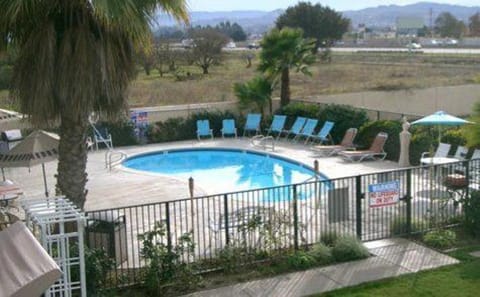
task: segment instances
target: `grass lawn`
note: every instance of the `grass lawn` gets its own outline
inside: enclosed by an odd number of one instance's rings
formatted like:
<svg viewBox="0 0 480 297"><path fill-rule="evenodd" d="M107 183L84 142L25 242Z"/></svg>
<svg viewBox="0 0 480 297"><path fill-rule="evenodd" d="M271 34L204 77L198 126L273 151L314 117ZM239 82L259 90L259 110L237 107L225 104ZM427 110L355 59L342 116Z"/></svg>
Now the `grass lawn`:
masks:
<svg viewBox="0 0 480 297"><path fill-rule="evenodd" d="M438 269L418 273L383 281L369 283L349 288L334 291L316 296L328 297L361 296L369 297L373 296L404 297L412 296L413 297L435 296L442 297L459 297L480 296L480 258L475 258L467 254L472 251L480 250L480 245L476 245L471 247L463 249L450 253L450 256L456 257L462 262L459 264Z"/></svg>

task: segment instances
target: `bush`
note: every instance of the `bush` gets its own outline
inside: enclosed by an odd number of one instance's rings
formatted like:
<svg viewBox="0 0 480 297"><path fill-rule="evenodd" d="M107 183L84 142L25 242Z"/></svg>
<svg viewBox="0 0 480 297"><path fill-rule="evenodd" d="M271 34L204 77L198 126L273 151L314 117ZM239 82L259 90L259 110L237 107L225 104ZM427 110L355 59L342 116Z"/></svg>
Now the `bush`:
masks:
<svg viewBox="0 0 480 297"><path fill-rule="evenodd" d="M304 270L312 267L316 265L316 261L314 257L308 253L303 251L298 251L288 255L286 260L289 268L297 270Z"/></svg>
<svg viewBox="0 0 480 297"><path fill-rule="evenodd" d="M366 124L369 121L367 113L363 110L358 109L345 105L329 104L321 107L318 116L317 116L322 125L326 120L331 121L335 123L331 133L332 137L337 144L342 140L345 133L349 128L359 128Z"/></svg>
<svg viewBox="0 0 480 297"><path fill-rule="evenodd" d="M286 127L290 127L298 116L318 119L321 126L326 120L336 122L331 134L336 143L340 142L343 137L346 130L352 127L358 128L368 122L368 117L365 111L361 110L345 105L330 104L324 105L312 104L308 104L296 102L297 103L292 103L280 109L277 113L287 115L288 119Z"/></svg>
<svg viewBox="0 0 480 297"><path fill-rule="evenodd" d="M230 112L212 111L214 112L202 112L193 114L186 119L180 117L178 118L171 118L165 121L156 122L149 127L147 134L148 142L153 143L176 141L192 139L196 138L196 121L202 119L208 119L210 123L210 128L213 129L215 138L221 136L222 123L223 119L232 118L236 121L237 132L239 135L243 133L242 128L245 122L244 119Z"/></svg>
<svg viewBox="0 0 480 297"><path fill-rule="evenodd" d="M453 246L456 240L456 235L453 231L449 230L432 230L434 231L430 231L424 235L423 240L425 244L432 247L442 249L448 248Z"/></svg>
<svg viewBox="0 0 480 297"><path fill-rule="evenodd" d="M318 264L323 265L329 264L333 262L333 258L331 250L331 248L322 243L318 243L318 244L313 245L311 249L308 252L308 253Z"/></svg>
<svg viewBox="0 0 480 297"><path fill-rule="evenodd" d="M407 222L406 217L402 216L399 216L395 217L390 227L390 231L392 236L406 235L407 233ZM414 219L412 217L411 224L411 233L417 233L425 229L427 223L422 220Z"/></svg>
<svg viewBox="0 0 480 297"><path fill-rule="evenodd" d="M89 296L103 296L102 288L104 289L106 286L108 273L115 268L115 261L108 257L107 253L102 249L93 249L85 248L85 265L86 285L87 291Z"/></svg>
<svg viewBox="0 0 480 297"><path fill-rule="evenodd" d="M465 201L464 205L465 215L465 227L468 232L477 237L480 238L480 191L472 191L469 196Z"/></svg>
<svg viewBox="0 0 480 297"><path fill-rule="evenodd" d="M99 123L98 126L102 126L108 129L108 131L112 136L112 140L114 147L118 147L125 146L134 145L138 144L138 142L134 132L134 126L132 122L128 120L123 120L123 121L108 123L107 122Z"/></svg>
<svg viewBox="0 0 480 297"><path fill-rule="evenodd" d="M326 232L321 234L320 237L320 241L327 246L332 247L339 236L336 232L337 231L328 231Z"/></svg>
<svg viewBox="0 0 480 297"><path fill-rule="evenodd" d="M384 149L387 154L387 160L398 161L400 152L399 134L402 130L401 121L381 120L380 121L370 122L364 125L360 128L359 133L357 137L359 146L367 148L371 145L376 135L380 132L384 132L388 133L388 138L386 143Z"/></svg>
<svg viewBox="0 0 480 297"><path fill-rule="evenodd" d="M430 127L414 126L410 131L412 135L411 139L410 150L410 163L413 165L419 165L420 163L421 156L423 152L429 152L438 141L432 134Z"/></svg>
<svg viewBox="0 0 480 297"><path fill-rule="evenodd" d="M353 236L342 236L337 239L332 249L332 254L334 258L337 262L340 262L356 260L366 258L370 255L367 248L363 244L363 243Z"/></svg>

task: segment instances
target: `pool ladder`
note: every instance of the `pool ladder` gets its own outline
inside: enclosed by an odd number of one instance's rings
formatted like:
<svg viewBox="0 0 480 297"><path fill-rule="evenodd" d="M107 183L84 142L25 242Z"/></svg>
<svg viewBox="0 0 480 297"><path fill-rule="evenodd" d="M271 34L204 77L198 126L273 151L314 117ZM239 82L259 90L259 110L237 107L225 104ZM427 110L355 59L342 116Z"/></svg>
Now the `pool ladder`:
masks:
<svg viewBox="0 0 480 297"><path fill-rule="evenodd" d="M261 147L265 150L267 150L267 148L271 149L271 151L274 151L275 149L275 140L273 136L255 135L257 136L252 137L251 142L251 144L255 147Z"/></svg>
<svg viewBox="0 0 480 297"><path fill-rule="evenodd" d="M106 151L105 156L105 168L111 171L113 167L114 167L122 163L123 160L127 158L127 154L121 151L113 150L114 149L110 149Z"/></svg>

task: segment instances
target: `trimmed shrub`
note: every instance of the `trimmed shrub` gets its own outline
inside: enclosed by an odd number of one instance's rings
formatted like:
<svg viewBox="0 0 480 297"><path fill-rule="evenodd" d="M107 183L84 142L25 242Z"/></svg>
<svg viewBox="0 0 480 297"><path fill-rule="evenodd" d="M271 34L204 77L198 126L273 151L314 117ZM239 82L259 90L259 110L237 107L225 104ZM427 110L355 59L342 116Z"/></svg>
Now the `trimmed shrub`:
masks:
<svg viewBox="0 0 480 297"><path fill-rule="evenodd" d="M327 246L332 247L339 236L336 232L337 231L326 231L326 232L321 234L320 237L320 241Z"/></svg>
<svg viewBox="0 0 480 297"><path fill-rule="evenodd" d="M392 235L397 236L402 235L406 235L407 233L407 222L406 217L402 216L399 216L395 217L390 227L391 236ZM411 223L411 233L417 233L423 230L427 227L427 223L422 220L412 218Z"/></svg>
<svg viewBox="0 0 480 297"><path fill-rule="evenodd" d="M291 103L277 111L278 114L283 114L288 116L286 127L291 127L297 117L300 116L310 118L314 118L319 120L319 126L323 124L326 120L335 122L335 125L331 133L333 138L336 143L340 142L343 137L346 130L352 127L358 128L368 122L368 117L365 111L354 108L346 105L329 104L325 105L311 104L297 102Z"/></svg>
<svg viewBox="0 0 480 297"><path fill-rule="evenodd" d="M352 127L359 128L366 124L369 120L367 114L364 110L356 109L352 107L345 105L331 104L321 106L319 113L317 117L322 125L326 120L331 121L336 123L332 130L331 134L333 139L334 139L335 143L339 143L342 139L347 129Z"/></svg>
<svg viewBox="0 0 480 297"><path fill-rule="evenodd" d="M337 262L340 262L356 260L366 258L370 255L367 248L363 244L363 243L353 236L342 236L337 239L332 249L332 254L334 258Z"/></svg>
<svg viewBox="0 0 480 297"><path fill-rule="evenodd" d="M434 136L432 135L430 127L413 126L410 131L412 135L411 139L410 150L410 163L413 165L420 165L421 154L424 152L428 152L433 149L433 147L436 143L438 146L438 142Z"/></svg>
<svg viewBox="0 0 480 297"><path fill-rule="evenodd" d="M112 140L114 147L121 146L125 146L134 145L138 144L138 142L134 132L134 126L132 122L128 120L118 121L120 122L106 123L102 123L99 125L106 127L108 131L112 136Z"/></svg>
<svg viewBox="0 0 480 297"><path fill-rule="evenodd" d="M165 121L156 122L150 126L147 132L147 138L150 143L154 143L185 140L196 138L196 121L202 119L208 119L210 123L210 128L213 129L215 138L221 136L222 123L223 119L232 118L236 121L237 132L239 135L243 132L242 128L246 120L230 112L221 112L221 111L205 112L207 111L193 114L186 119L180 117L176 118L172 118Z"/></svg>
<svg viewBox="0 0 480 297"><path fill-rule="evenodd" d="M331 248L322 243L318 243L318 244L313 245L311 249L308 252L309 255L313 257L318 264L323 265L329 264L333 262L333 257L332 255Z"/></svg>
<svg viewBox="0 0 480 297"><path fill-rule="evenodd" d="M472 191L467 199L465 199L464 212L465 210L465 226L466 230L476 237L480 238L480 191Z"/></svg>
<svg viewBox="0 0 480 297"><path fill-rule="evenodd" d="M398 161L399 156L400 152L400 147L399 134L402 130L401 121L381 120L380 121L370 122L364 125L360 128L359 133L357 137L358 143L361 147L368 148L373 141L376 135L380 132L384 132L388 133L388 138L386 143L384 149L387 154L387 160Z"/></svg>
<svg viewBox="0 0 480 297"><path fill-rule="evenodd" d="M430 231L424 235L423 240L425 244L432 247L441 249L445 249L451 247L455 244L456 239L456 235L453 231L449 230L432 230L434 231Z"/></svg>

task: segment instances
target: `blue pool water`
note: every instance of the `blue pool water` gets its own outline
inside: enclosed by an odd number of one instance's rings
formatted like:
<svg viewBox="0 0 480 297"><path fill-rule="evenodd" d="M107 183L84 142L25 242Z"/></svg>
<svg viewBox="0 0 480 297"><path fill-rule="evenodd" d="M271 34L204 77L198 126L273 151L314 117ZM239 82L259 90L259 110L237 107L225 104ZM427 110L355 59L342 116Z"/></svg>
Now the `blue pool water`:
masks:
<svg viewBox="0 0 480 297"><path fill-rule="evenodd" d="M124 166L132 169L164 174L182 180L187 181L189 177L193 177L196 185L205 190L210 194L225 193L281 186L304 182L315 175L314 171L298 163L267 154L227 149L183 149L179 150L163 151L140 155L129 158L123 162ZM271 194L263 194L258 198L267 201L281 201L289 199L290 194ZM319 175L319 179L325 178ZM301 199L306 197L302 195Z"/></svg>

